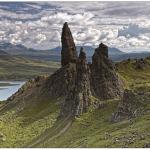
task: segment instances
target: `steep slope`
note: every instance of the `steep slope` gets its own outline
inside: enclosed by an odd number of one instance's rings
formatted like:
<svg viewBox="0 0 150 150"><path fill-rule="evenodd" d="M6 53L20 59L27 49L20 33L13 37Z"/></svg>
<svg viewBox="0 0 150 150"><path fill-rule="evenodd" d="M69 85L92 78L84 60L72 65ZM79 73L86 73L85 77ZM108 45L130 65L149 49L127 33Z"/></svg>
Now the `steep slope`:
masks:
<svg viewBox="0 0 150 150"><path fill-rule="evenodd" d="M47 80L48 77L37 77L36 79L28 81L21 89L9 99L1 105L0 106L0 132L3 136L4 139L0 139L0 147L21 147L27 143L28 143L39 135L46 129L52 127L56 120L59 114L60 104L61 103L60 99L50 99L50 96L48 92L43 89L43 86Z"/></svg>
<svg viewBox="0 0 150 150"><path fill-rule="evenodd" d="M34 147L55 147L74 148L72 147L79 148L83 148L81 147L88 148L94 147L97 148L120 147L149 147L150 137L149 133L150 129L149 130L150 126L149 114L145 114L137 118L135 118L131 120L126 120L116 123L111 123L110 120L110 115L116 110L118 105L118 101L114 101L110 101L108 102L106 107L104 108L94 110L94 111L83 114L80 118L78 118L74 121L72 125L66 132L52 140L51 139L50 137L46 139Z"/></svg>

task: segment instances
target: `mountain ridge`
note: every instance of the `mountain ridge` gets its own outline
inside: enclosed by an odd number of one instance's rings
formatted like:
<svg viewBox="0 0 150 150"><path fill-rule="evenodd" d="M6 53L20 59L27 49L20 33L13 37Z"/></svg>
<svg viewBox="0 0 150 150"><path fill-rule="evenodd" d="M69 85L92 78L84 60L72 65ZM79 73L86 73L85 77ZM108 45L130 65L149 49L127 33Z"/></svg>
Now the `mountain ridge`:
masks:
<svg viewBox="0 0 150 150"><path fill-rule="evenodd" d="M0 50L2 50L7 53L11 55L17 55L33 59L40 60L52 61L59 62L61 61L61 56L60 58L61 52L61 47L57 47L47 50L37 50L30 48L26 48L25 46L21 45L15 45L8 43L3 43L1 42L0 46ZM150 52L146 51L140 53L138 52L127 53L123 52L120 50L116 48L109 47L109 57L114 61L120 61L125 60L129 58L133 59L138 58L144 58L150 55ZM91 61L91 56L93 55L94 51L94 47L88 46L82 46L87 54L88 60L89 61ZM81 46L76 46L78 53L79 54Z"/></svg>

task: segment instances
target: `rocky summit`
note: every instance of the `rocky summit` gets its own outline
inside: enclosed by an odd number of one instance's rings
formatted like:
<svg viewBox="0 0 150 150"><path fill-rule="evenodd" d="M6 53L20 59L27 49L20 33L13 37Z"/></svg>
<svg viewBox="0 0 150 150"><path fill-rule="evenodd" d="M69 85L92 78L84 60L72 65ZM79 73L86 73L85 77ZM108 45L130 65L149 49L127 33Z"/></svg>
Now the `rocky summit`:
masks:
<svg viewBox="0 0 150 150"><path fill-rule="evenodd" d="M62 66L67 68L68 64L74 66L74 73L73 78L71 78L72 81L67 94L64 105L62 109L63 110L61 114L73 114L77 116L87 111L88 107L90 104L90 96L93 95L101 99L108 99L122 96L123 90L123 86L121 81L117 75L115 71L114 65L108 57L108 47L102 43L99 46L95 51L95 52L92 58L92 64L90 65L88 64L86 59L86 55L82 47L80 53L78 58L77 59L77 54L74 42L73 41L72 34L66 22L63 27L62 36Z"/></svg>
<svg viewBox="0 0 150 150"><path fill-rule="evenodd" d="M101 43L98 48L95 49L95 52L92 58L91 73L91 81L92 93L96 96L103 99L110 99L118 96L122 96L123 91L123 87L122 82L119 78L115 71L115 68L112 62L108 57L108 47L102 43Z"/></svg>
<svg viewBox="0 0 150 150"><path fill-rule="evenodd" d="M69 27L68 26L67 22L65 22L63 27L61 41L62 45L61 58L61 65L64 66L71 62L76 62L77 58L77 53L74 41L72 35L72 34Z"/></svg>

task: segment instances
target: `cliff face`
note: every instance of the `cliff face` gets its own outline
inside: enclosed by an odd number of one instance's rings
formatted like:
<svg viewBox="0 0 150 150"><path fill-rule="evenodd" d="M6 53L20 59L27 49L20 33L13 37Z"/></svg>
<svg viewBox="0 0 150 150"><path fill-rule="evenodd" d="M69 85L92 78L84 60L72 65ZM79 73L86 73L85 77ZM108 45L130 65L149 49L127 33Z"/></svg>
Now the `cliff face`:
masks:
<svg viewBox="0 0 150 150"><path fill-rule="evenodd" d="M120 80L115 71L115 68L113 64L109 58L108 57L108 47L102 43L101 43L98 48L95 49L95 52L92 58L91 73L91 79L92 93L96 96L103 99L110 99L116 97L121 96L123 92L123 88L121 80Z"/></svg>

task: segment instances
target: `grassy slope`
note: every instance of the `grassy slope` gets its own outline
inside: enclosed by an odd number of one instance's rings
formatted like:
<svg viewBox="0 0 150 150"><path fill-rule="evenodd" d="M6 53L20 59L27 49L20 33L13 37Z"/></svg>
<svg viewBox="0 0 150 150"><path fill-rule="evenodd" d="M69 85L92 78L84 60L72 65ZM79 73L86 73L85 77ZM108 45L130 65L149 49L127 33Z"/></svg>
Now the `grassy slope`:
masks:
<svg viewBox="0 0 150 150"><path fill-rule="evenodd" d="M41 61L33 60L21 57L3 56L1 56L0 59L0 80L24 80L35 77L35 76L39 75L50 74L54 72L58 67L59 69L59 64L54 62L46 61Z"/></svg>
<svg viewBox="0 0 150 150"><path fill-rule="evenodd" d="M122 122L116 123L113 124L109 122L109 118L111 114L112 113L116 110L118 103L117 101L112 101L114 102L109 102L109 103L106 108L100 110L96 110L90 113L86 113L81 117L75 120L75 121L72 126L66 133L52 141L51 140L50 142L48 138L44 143L40 143L37 147L90 147L124 147L125 145L131 147L141 147L145 144L150 142L149 137L150 139L150 135L146 135L146 133L150 132L150 124L149 126L150 121L148 119L149 115L146 115L141 117L137 119L131 120L133 121L126 120ZM145 136L143 140L140 139L140 136L135 137L134 143L129 144L128 141L129 138L132 137L135 132L140 135L141 135ZM118 142L114 142L117 137L119 140ZM127 138L123 139L123 137L124 136Z"/></svg>
<svg viewBox="0 0 150 150"><path fill-rule="evenodd" d="M3 135L1 136L0 137L0 147L22 147L29 142L34 138L39 135L46 129L52 127L52 126L56 120L57 117L59 112L58 107L55 100L50 101L46 99L44 100L43 98L43 102L39 103L37 107L25 109L24 111L20 113L16 113L13 110L0 116L0 135Z"/></svg>
<svg viewBox="0 0 150 150"><path fill-rule="evenodd" d="M118 104L120 100L111 100L107 102L107 107L96 110L90 111L86 113L79 118L76 118L69 129L64 133L52 139L58 132L59 134L61 130L56 126L53 126L57 116L58 116L59 108L57 105L57 101L47 99L46 102L42 102L36 107L32 107L25 110L20 114L13 115L13 112L9 112L4 115L0 115L0 131L2 134L4 139L1 138L0 143L0 147L21 147L25 145L27 146L40 147L127 147L142 147L146 144L150 144L150 114L146 114L140 117L130 120L125 120L121 122L112 124L109 120L111 115L117 108ZM133 88L140 87L145 88L149 87L150 78L150 68L148 67L143 70L136 70L132 62L123 62L118 65L118 72L125 82L125 86L129 88ZM34 144L36 139L32 141L35 137L39 140L38 144ZM63 130L64 123L59 122L58 125L60 124ZM150 104L147 104L147 108L150 108ZM45 129L47 129L45 133ZM52 126L54 127L51 129Z"/></svg>
<svg viewBox="0 0 150 150"><path fill-rule="evenodd" d="M121 76L124 81L125 85L125 87L130 88L138 87L143 86L150 86L150 58L146 58L148 59L144 59L147 61L147 65L146 66L143 70L141 69L136 69L135 64L135 60L129 61L123 61L117 64L118 72Z"/></svg>

